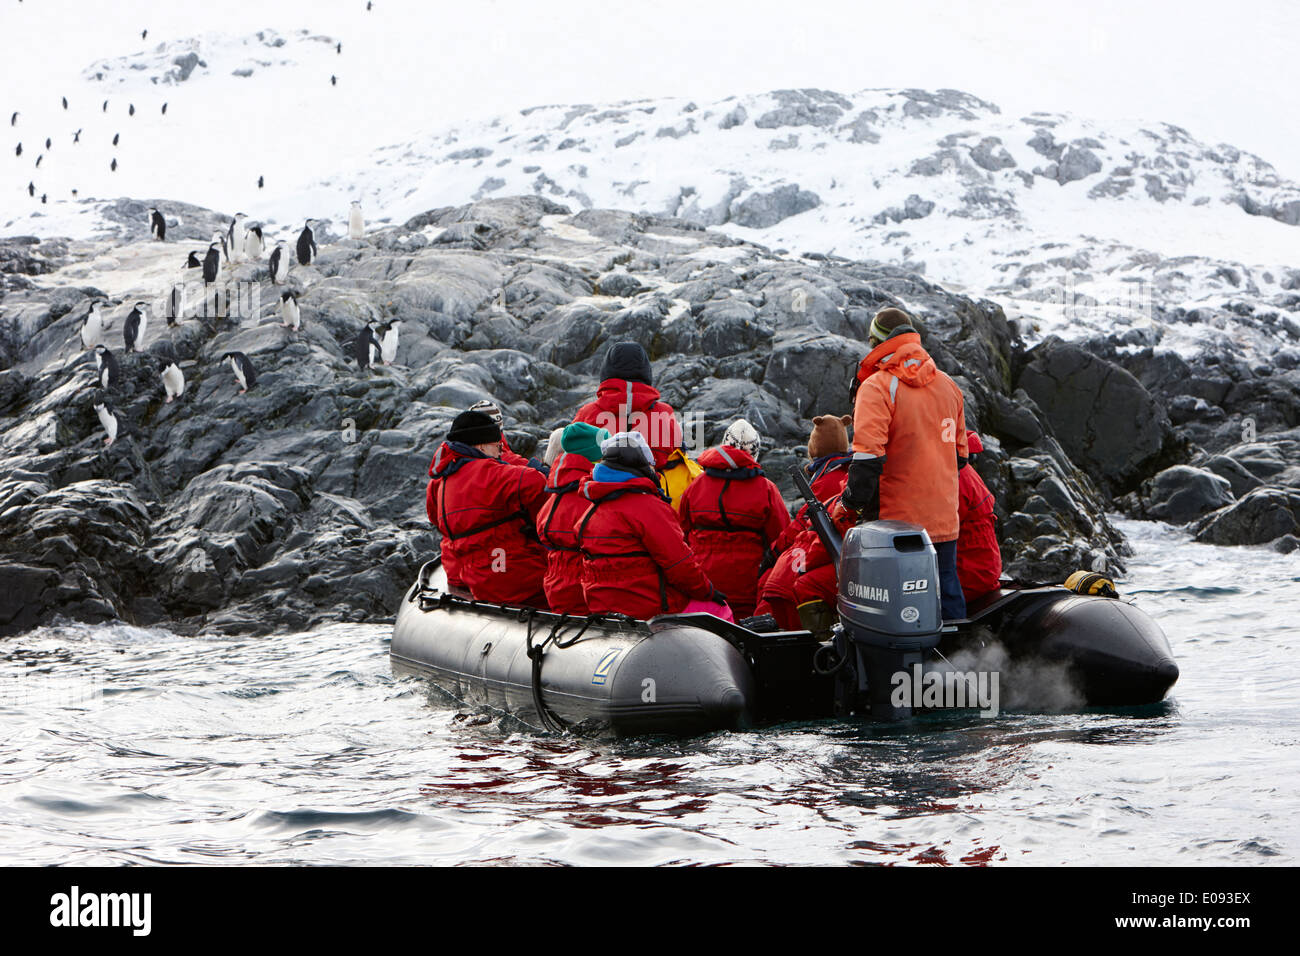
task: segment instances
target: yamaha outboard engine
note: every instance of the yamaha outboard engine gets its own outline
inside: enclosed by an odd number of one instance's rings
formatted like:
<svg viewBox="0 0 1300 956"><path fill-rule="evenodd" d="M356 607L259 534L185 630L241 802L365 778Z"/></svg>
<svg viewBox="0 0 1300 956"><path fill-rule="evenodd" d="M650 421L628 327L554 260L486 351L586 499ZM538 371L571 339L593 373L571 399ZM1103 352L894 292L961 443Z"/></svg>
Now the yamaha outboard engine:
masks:
<svg viewBox="0 0 1300 956"><path fill-rule="evenodd" d="M911 684L914 666L922 665L924 654L938 644L942 630L941 603L936 551L923 527L893 520L878 520L857 525L844 537L839 564L838 624L835 643L843 662L853 666L840 668L839 701L842 710L860 713L869 708L872 718L880 720L904 719L912 714ZM904 678L909 692L895 696L893 692Z"/></svg>

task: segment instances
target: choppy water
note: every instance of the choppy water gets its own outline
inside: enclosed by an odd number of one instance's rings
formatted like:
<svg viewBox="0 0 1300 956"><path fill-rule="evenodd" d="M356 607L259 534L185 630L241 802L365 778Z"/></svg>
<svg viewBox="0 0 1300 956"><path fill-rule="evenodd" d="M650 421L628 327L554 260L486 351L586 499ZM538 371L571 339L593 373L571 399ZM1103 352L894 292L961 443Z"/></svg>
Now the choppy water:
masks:
<svg viewBox="0 0 1300 956"><path fill-rule="evenodd" d="M1139 549L1125 589L1163 623L1183 672L1169 703L1144 713L1004 714L997 718L927 718L896 728L827 722L677 741L601 742L540 736L431 702L421 684L390 677L386 627L336 626L316 633L249 639L190 638L126 627L44 629L0 643L0 862L37 864L174 863L661 863L1216 864L1295 863L1300 845L1300 662L1296 661L1300 598L1300 559L1261 550L1202 547L1161 525L1121 523Z"/></svg>

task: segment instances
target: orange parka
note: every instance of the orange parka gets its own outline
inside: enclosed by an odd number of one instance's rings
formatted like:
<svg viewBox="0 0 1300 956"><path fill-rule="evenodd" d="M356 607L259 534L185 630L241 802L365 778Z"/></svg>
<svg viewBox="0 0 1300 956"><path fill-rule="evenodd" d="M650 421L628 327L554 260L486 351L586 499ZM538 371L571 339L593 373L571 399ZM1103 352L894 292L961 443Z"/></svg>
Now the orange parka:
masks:
<svg viewBox="0 0 1300 956"><path fill-rule="evenodd" d="M880 518L906 521L924 526L933 542L952 541L959 536L957 459L968 455L963 396L957 384L939 369L920 343L920 334L912 331L890 337L870 352L859 365L854 415L853 449L855 462L883 458L879 487Z"/></svg>

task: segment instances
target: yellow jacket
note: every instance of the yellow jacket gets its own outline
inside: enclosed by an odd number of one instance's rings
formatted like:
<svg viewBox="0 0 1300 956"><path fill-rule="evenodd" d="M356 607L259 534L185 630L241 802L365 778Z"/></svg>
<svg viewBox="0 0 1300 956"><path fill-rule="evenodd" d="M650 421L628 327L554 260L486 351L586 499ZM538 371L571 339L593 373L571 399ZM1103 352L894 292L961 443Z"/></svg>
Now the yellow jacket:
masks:
<svg viewBox="0 0 1300 956"><path fill-rule="evenodd" d="M673 450L658 473L660 487L670 497L673 509L678 511L682 495L696 477L703 473L702 467L679 448Z"/></svg>

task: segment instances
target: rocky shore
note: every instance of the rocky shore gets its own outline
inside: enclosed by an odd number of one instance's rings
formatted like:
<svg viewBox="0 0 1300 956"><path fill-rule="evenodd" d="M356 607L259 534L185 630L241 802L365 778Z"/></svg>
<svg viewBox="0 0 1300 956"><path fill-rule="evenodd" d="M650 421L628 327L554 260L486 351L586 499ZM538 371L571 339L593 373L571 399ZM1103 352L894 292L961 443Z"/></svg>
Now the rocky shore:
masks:
<svg viewBox="0 0 1300 956"><path fill-rule="evenodd" d="M764 433L763 466L793 502L788 470L801 459L812 415L849 412L849 388L875 310L893 304L920 316L925 347L966 393L968 425L986 438L978 469L996 496L1006 571L1022 579L1059 580L1078 567L1121 573L1128 546L1105 515L1115 511L1195 526L1198 539L1223 544L1294 543L1300 519L1300 362L1268 369L1191 365L1157 348L1103 340L1072 345L1052 338L1027 350L997 303L965 297L899 267L816 254L788 255L708 231L695 223L604 209L573 210L530 195L435 209L356 241L322 235L319 259L291 271L288 287L301 295L302 331L284 329L265 262L237 264L220 278L227 306L198 288L176 328L165 325L161 306L174 283L195 281L181 266L229 217L176 204L155 203L180 224L163 244L148 240L143 203L121 202L122 222L139 222L139 236L116 242L0 239L0 634L62 619L161 625L183 632L254 633L391 617L422 560L438 547L422 499L428 462L455 412L487 396L502 406L512 447L527 454L591 394L608 343L638 340L652 356L657 388L687 419L687 434L700 452L740 415ZM103 299L122 379L100 390L93 352L82 349L78 330L95 299ZM396 362L363 371L350 359L349 344L368 321L402 321ZM122 354L121 322L136 300L154 303L142 354ZM221 355L243 351L258 369L257 385L243 396ZM159 373L162 358L177 361L187 381L180 399L166 404ZM93 406L108 398L122 430L109 448Z"/></svg>

